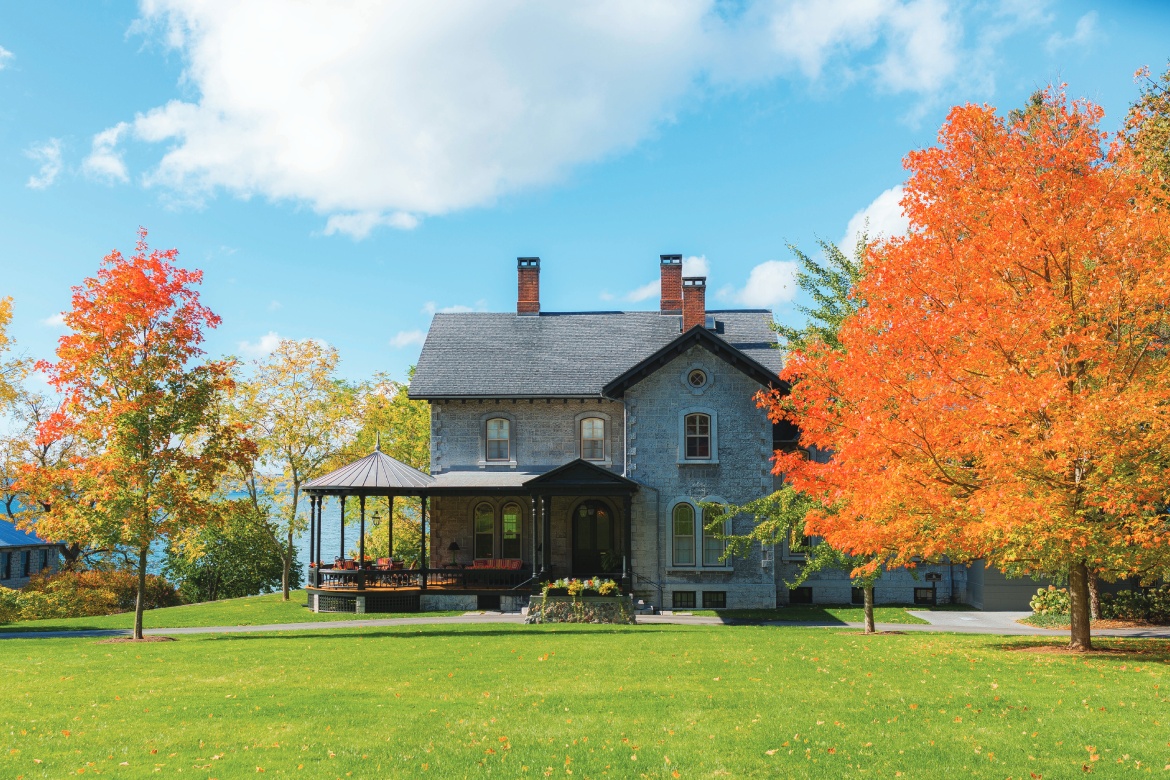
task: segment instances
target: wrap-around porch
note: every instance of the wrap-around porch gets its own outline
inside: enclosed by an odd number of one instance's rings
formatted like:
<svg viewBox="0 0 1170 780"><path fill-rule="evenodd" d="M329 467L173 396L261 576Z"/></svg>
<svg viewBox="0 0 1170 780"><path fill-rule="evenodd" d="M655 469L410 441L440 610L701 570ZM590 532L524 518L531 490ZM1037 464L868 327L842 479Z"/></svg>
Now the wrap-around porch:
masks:
<svg viewBox="0 0 1170 780"><path fill-rule="evenodd" d="M522 603L546 581L561 577L602 576L616 580L628 594L631 583L631 503L638 483L580 459L543 472L497 471L451 471L432 476L405 465L378 450L361 460L305 484L310 503L309 605L316 611L374 612L490 608ZM422 531L417 557L413 561L366 557L365 547L367 513L384 509L392 518L395 497L418 497ZM331 518L324 511L329 498L356 497L358 532L356 555L348 555L345 540L345 501L330 502ZM322 530L330 521L341 524L341 543L336 558L321 549Z"/></svg>

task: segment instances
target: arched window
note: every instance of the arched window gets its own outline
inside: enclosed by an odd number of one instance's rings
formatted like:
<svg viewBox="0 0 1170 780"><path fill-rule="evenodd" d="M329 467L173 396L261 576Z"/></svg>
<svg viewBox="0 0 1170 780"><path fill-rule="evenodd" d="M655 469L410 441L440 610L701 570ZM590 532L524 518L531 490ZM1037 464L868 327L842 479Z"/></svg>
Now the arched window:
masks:
<svg viewBox="0 0 1170 780"><path fill-rule="evenodd" d="M501 550L500 557L507 559L517 559L522 557L521 532L521 510L518 504L510 503L503 507L501 518Z"/></svg>
<svg viewBox="0 0 1170 780"><path fill-rule="evenodd" d="M673 559L674 566L695 566L695 554L696 550L695 541L695 514L694 509L690 504L680 503L675 506L672 515Z"/></svg>
<svg viewBox="0 0 1170 780"><path fill-rule="evenodd" d="M693 413L685 416L685 458L690 459L711 459L711 419L709 415L701 413Z"/></svg>
<svg viewBox="0 0 1170 780"><path fill-rule="evenodd" d="M482 503L476 506L474 514L474 558L479 559L490 559L494 557L495 518L494 510L491 505L486 503Z"/></svg>
<svg viewBox="0 0 1170 780"><path fill-rule="evenodd" d="M726 547L725 537L729 530L728 521L724 521L721 529L714 532L709 530L709 526L714 518L710 510L704 508L703 515L703 566L721 566L728 565L720 560L724 554Z"/></svg>
<svg viewBox="0 0 1170 780"><path fill-rule="evenodd" d="M485 456L487 461L510 461L510 421L505 418L493 418L486 421L486 451Z"/></svg>
<svg viewBox="0 0 1170 780"><path fill-rule="evenodd" d="M580 442L581 459L595 461L604 461L605 424L603 419L594 417L581 419Z"/></svg>

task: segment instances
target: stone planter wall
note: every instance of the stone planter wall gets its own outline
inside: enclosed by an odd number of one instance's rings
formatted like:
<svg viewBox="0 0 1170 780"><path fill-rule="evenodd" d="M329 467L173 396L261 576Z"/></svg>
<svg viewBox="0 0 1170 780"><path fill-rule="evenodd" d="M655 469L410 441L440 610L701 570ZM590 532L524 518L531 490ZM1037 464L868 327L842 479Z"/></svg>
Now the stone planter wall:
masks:
<svg viewBox="0 0 1170 780"><path fill-rule="evenodd" d="M541 598L533 597L526 623L589 623L630 625L636 622L631 599L625 596L611 597L586 597L576 598L565 596L550 596Z"/></svg>

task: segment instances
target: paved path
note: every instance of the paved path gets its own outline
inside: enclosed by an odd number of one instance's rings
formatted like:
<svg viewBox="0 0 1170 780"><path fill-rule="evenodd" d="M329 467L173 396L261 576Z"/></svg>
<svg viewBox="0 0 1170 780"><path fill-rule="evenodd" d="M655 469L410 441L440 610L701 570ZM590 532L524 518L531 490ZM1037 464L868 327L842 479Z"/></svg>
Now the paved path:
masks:
<svg viewBox="0 0 1170 780"><path fill-rule="evenodd" d="M173 636L203 634L263 633L274 632L423 625L462 624L521 624L524 620L519 614L477 613L456 616L370 619L243 626L218 626L145 629L144 634L154 636ZM876 623L877 630L895 632L945 632L971 634L1063 637L1068 637L1068 631L1036 628L1014 622L1028 612L948 612L910 611L912 615L927 620L928 624ZM0 639L99 638L129 636L132 632L127 629L89 629L75 630L15 632L0 632ZM638 622L642 624L708 625L748 624L714 617L687 615L639 615ZM1170 627L1134 629L1100 629L1093 632L1094 636L1157 638L1170 639ZM799 628L864 628L862 623L791 622L772 621L756 625Z"/></svg>

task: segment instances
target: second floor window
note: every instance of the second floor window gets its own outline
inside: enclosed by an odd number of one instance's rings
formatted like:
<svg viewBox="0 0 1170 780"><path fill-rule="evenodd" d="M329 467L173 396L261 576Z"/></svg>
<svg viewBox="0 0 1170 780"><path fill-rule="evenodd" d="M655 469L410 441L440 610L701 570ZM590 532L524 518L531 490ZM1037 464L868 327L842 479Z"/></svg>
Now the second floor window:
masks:
<svg viewBox="0 0 1170 780"><path fill-rule="evenodd" d="M711 420L710 415L699 413L685 415L685 458L690 459L709 459L711 455Z"/></svg>
<svg viewBox="0 0 1170 780"><path fill-rule="evenodd" d="M604 420L600 418L586 418L581 421L581 459L599 461L604 460Z"/></svg>
<svg viewBox="0 0 1170 780"><path fill-rule="evenodd" d="M486 461L506 461L510 459L510 421L503 418L494 418L488 420L486 424Z"/></svg>

